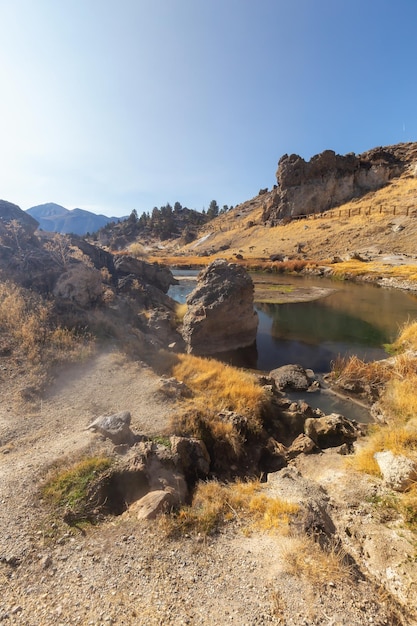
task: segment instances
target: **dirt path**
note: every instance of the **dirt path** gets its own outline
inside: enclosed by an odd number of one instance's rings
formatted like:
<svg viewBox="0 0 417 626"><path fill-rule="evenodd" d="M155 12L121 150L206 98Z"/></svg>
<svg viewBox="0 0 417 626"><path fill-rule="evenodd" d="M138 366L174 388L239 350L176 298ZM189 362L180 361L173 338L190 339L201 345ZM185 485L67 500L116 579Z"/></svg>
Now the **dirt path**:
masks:
<svg viewBox="0 0 417 626"><path fill-rule="evenodd" d="M100 352L82 364L72 365L60 371L36 413L21 414L22 409L12 403L10 389L8 395L9 401L2 404L0 412L0 439L3 444L0 448L0 524L2 530L9 528L7 534L0 533L0 555L12 552L17 557L26 549L22 540L22 529L20 524L16 524L16 511L20 513L19 519L25 520L28 513L27 509L43 470L55 460L103 445L94 434L85 430L88 424L101 414L107 415L124 410L130 410L132 417L132 429L137 433L151 435L162 431L167 425L172 405L158 390L161 383L159 377L144 364L130 361L123 355L117 352Z"/></svg>

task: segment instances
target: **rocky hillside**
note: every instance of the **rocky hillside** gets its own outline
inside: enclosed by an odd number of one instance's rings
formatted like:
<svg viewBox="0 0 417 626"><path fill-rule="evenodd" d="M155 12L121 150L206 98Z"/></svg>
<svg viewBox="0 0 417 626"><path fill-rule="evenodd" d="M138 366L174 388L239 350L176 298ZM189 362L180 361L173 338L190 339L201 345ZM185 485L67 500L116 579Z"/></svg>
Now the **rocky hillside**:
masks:
<svg viewBox="0 0 417 626"><path fill-rule="evenodd" d="M133 331L143 348L171 343L176 346L182 339L173 329L172 320L175 314L175 303L166 295L170 285L176 283L169 269L137 259L125 254L112 254L87 242L81 237L49 233L37 230L38 222L16 205L2 201L0 205L0 283L10 281L22 288L34 292L54 306L62 324L78 327L97 326L98 318L106 335L121 337Z"/></svg>
<svg viewBox="0 0 417 626"><path fill-rule="evenodd" d="M281 156L276 174L278 186L265 204L262 220L273 224L282 219L298 217L302 215L318 214L340 205L354 198L359 198L368 192L381 188L394 178L402 174L410 164L417 162L417 144L410 143L376 148L357 156L353 153L342 156L331 150L327 150L311 158L309 162L295 154Z"/></svg>
<svg viewBox="0 0 417 626"><path fill-rule="evenodd" d="M415 221L415 211L417 207L417 144L403 144L382 150L386 162L357 169L356 176L363 170L369 181L376 178L372 172L381 171L382 186L371 191L363 189L360 195L353 185L354 173L350 172L344 177L337 167L327 173L323 181L317 173L319 166L330 160L333 164L360 162L365 157L338 157L327 152L307 164L299 158L285 157L278 169L280 178L282 170L287 170L283 177L287 186L283 193L279 186L270 191L266 191L213 220L199 231L196 239L179 250L175 247L175 254L191 256L219 255L229 258L268 260L273 257L308 259L323 261L332 257L360 252L415 255L415 243L417 232ZM350 199L318 214L300 215L307 212L307 198L315 196L315 208L329 204L329 189L339 181L346 193L355 195ZM294 199L292 220L287 212L288 205L282 199ZM375 161L378 149L364 154L369 156L368 165ZM289 185L289 180L304 180L300 185ZM297 179L295 170L299 165L302 172ZM166 246L167 252L174 252L174 247ZM292 179L289 170L294 167Z"/></svg>
<svg viewBox="0 0 417 626"><path fill-rule="evenodd" d="M211 220L209 215L181 206L180 202L176 202L173 208L168 204L159 208L155 207L151 213L144 213L139 217L133 210L129 218L113 224L108 224L95 233L93 237L94 241L98 241L100 245L105 246L113 250L120 250L125 248L130 244L138 240L146 246L171 239L177 244L185 244L195 239L199 228Z"/></svg>

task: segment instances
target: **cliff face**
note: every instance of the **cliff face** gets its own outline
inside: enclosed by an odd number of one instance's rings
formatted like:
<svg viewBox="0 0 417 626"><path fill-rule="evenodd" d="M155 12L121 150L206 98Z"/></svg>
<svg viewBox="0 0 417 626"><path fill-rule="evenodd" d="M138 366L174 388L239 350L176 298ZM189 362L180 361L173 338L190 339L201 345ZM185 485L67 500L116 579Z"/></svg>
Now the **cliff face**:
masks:
<svg viewBox="0 0 417 626"><path fill-rule="evenodd" d="M331 150L327 150L313 157L307 162L301 157L295 154L289 156L286 154L280 159L276 175L278 185L264 206L263 221L273 223L285 218L292 218L313 213L320 213L383 186L391 179L400 175L409 165L417 160L417 142L381 148L376 148L357 156L353 152L342 157Z"/></svg>

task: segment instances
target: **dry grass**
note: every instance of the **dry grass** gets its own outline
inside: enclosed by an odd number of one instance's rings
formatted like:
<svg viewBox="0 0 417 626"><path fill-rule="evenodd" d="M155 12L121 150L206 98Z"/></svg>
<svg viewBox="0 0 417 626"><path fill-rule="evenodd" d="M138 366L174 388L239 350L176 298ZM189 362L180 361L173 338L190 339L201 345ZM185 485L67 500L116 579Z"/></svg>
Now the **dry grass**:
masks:
<svg viewBox="0 0 417 626"><path fill-rule="evenodd" d="M146 258L148 254L144 246L139 242L135 242L131 244L130 244L127 251L129 255L130 255L135 258L140 259L144 259Z"/></svg>
<svg viewBox="0 0 417 626"><path fill-rule="evenodd" d="M407 350L417 351L417 321L412 323L408 323L403 326L397 339L392 345L392 349L396 352L403 352Z"/></svg>
<svg viewBox="0 0 417 626"><path fill-rule="evenodd" d="M391 277L411 281L417 281L417 265L403 265L395 266L374 261L366 262L351 259L351 260L338 263L332 266L334 277L339 279L352 278L362 276L376 276Z"/></svg>
<svg viewBox="0 0 417 626"><path fill-rule="evenodd" d="M12 344L10 348L14 353L23 355L30 365L35 365L41 363L52 363L79 357L91 348L91 337L86 333L80 333L60 326L54 314L52 303L44 300L37 294L9 282L0 283L0 328L4 333L3 342L8 337Z"/></svg>
<svg viewBox="0 0 417 626"><path fill-rule="evenodd" d="M222 484L216 481L198 484L193 500L192 505L181 508L179 512L161 519L161 525L169 536L190 533L206 535L214 533L229 522L236 522L248 532L254 528L263 530L279 532L286 532L291 517L297 514L299 509L298 505L275 498L271 498L261 493L262 487L258 481L248 482L239 481L227 484Z"/></svg>
<svg viewBox="0 0 417 626"><path fill-rule="evenodd" d="M265 396L264 391L257 381L254 375L246 371L222 363L214 359L199 357L185 354L178 357L178 362L173 369L173 375L191 388L194 393L193 404L209 410L232 410L248 416L259 415Z"/></svg>
<svg viewBox="0 0 417 626"><path fill-rule="evenodd" d="M311 538L306 536L303 537L296 536L287 538L280 548L280 554L283 564L284 570L289 574L293 576L305 578L318 586L331 582L338 583L346 582L348 578L352 576L352 568L349 562L347 553L340 546L333 544L326 548L323 548Z"/></svg>
<svg viewBox="0 0 417 626"><path fill-rule="evenodd" d="M187 311L187 304L185 303L177 303L175 307L175 320L178 325L182 324L183 320L184 317Z"/></svg>
<svg viewBox="0 0 417 626"><path fill-rule="evenodd" d="M417 178L403 175L383 188L335 208L319 217L310 216L306 219L298 220L272 227L264 227L262 220L262 197L247 205L243 212L239 206L232 211L220 216L200 230L199 236L211 235L203 241L195 241L163 258L167 264L176 266L201 267L220 257L235 260L238 253L244 257L243 263L247 266L253 261L255 265L268 262L270 255L278 253L291 258L326 260L334 256L366 248L370 246L381 247L385 252L396 251L415 255L415 234L417 230L414 213L417 195ZM392 221L396 219L404 219L407 226L403 233L392 233ZM361 272L372 267L368 264L355 264L354 268L346 268L346 273L351 269ZM410 267L405 273L410 276L417 270ZM389 270L389 266L380 266L381 271ZM300 254L298 243L304 243ZM393 275L402 275L399 269ZM215 255L211 253L212 249L218 251Z"/></svg>
<svg viewBox="0 0 417 626"><path fill-rule="evenodd" d="M265 402L265 393L252 374L214 360L190 355L178 355L178 359L173 367L172 374L190 388L193 394L191 398L183 401L179 410L171 419L171 430L181 436L192 436L202 439L208 448L211 457L216 459L221 465L233 464L242 453L248 438L255 437L261 433L263 424L262 413ZM235 420L228 411L237 416Z"/></svg>
<svg viewBox="0 0 417 626"><path fill-rule="evenodd" d="M338 357L332 364L332 377L336 383L339 378L354 384L358 383L362 386L366 384L380 387L386 383L390 378L390 372L386 363L382 361L369 362L365 362L355 355L348 357Z"/></svg>
<svg viewBox="0 0 417 626"><path fill-rule="evenodd" d="M355 454L348 462L357 470L376 476L380 475L379 467L375 459L375 452L390 450L393 454L405 456L417 462L417 359L411 351L416 349L417 323L404 326L393 346L396 351L401 350L405 351L377 366L386 367L386 375L384 383L384 390L381 396L380 404L386 416L386 423L372 426L367 438L359 447ZM403 515L405 522L414 527L417 525L417 485L413 485L407 492L387 501L387 506L394 507Z"/></svg>
<svg viewBox="0 0 417 626"><path fill-rule="evenodd" d="M285 261L271 261L264 258L252 258L238 259L232 254L225 252L218 252L220 253L204 256L192 255L184 256L153 256L149 260L157 263L179 268L192 268L196 269L205 267L217 259L225 259L229 262L244 266L249 271L256 271L281 274L286 273L298 273L307 267L317 265L317 262L300 259L292 259Z"/></svg>

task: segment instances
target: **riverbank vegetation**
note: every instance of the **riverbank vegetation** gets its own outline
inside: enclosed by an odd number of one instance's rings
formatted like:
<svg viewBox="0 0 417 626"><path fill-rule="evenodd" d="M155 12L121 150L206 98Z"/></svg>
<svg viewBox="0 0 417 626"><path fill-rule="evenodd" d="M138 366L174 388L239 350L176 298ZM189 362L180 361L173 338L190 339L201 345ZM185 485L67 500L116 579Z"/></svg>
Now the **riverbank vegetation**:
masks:
<svg viewBox="0 0 417 626"><path fill-rule="evenodd" d="M209 449L222 447L225 461L240 455L243 449L244 439L242 431L246 433L245 437L258 435L262 429L262 411L266 400L264 388L258 383L255 376L249 372L222 363L214 359L184 354L178 356L178 360L173 367L172 372L173 376L184 383L190 391L190 398L181 402L181 410L173 415L171 422L171 428L177 435L201 438Z"/></svg>
<svg viewBox="0 0 417 626"><path fill-rule="evenodd" d="M378 403L384 422L372 425L367 438L362 442L354 456L349 462L355 469L380 477L380 470L375 458L375 453L389 450L395 455L400 455L417 462L417 321L405 325L391 348L394 355L385 361L373 362L366 364L353 357L345 364L345 369L341 368L339 374L363 380L367 378L380 385L381 391ZM403 514L407 523L417 528L417 484L414 483L405 493L396 493L384 503L395 508Z"/></svg>

